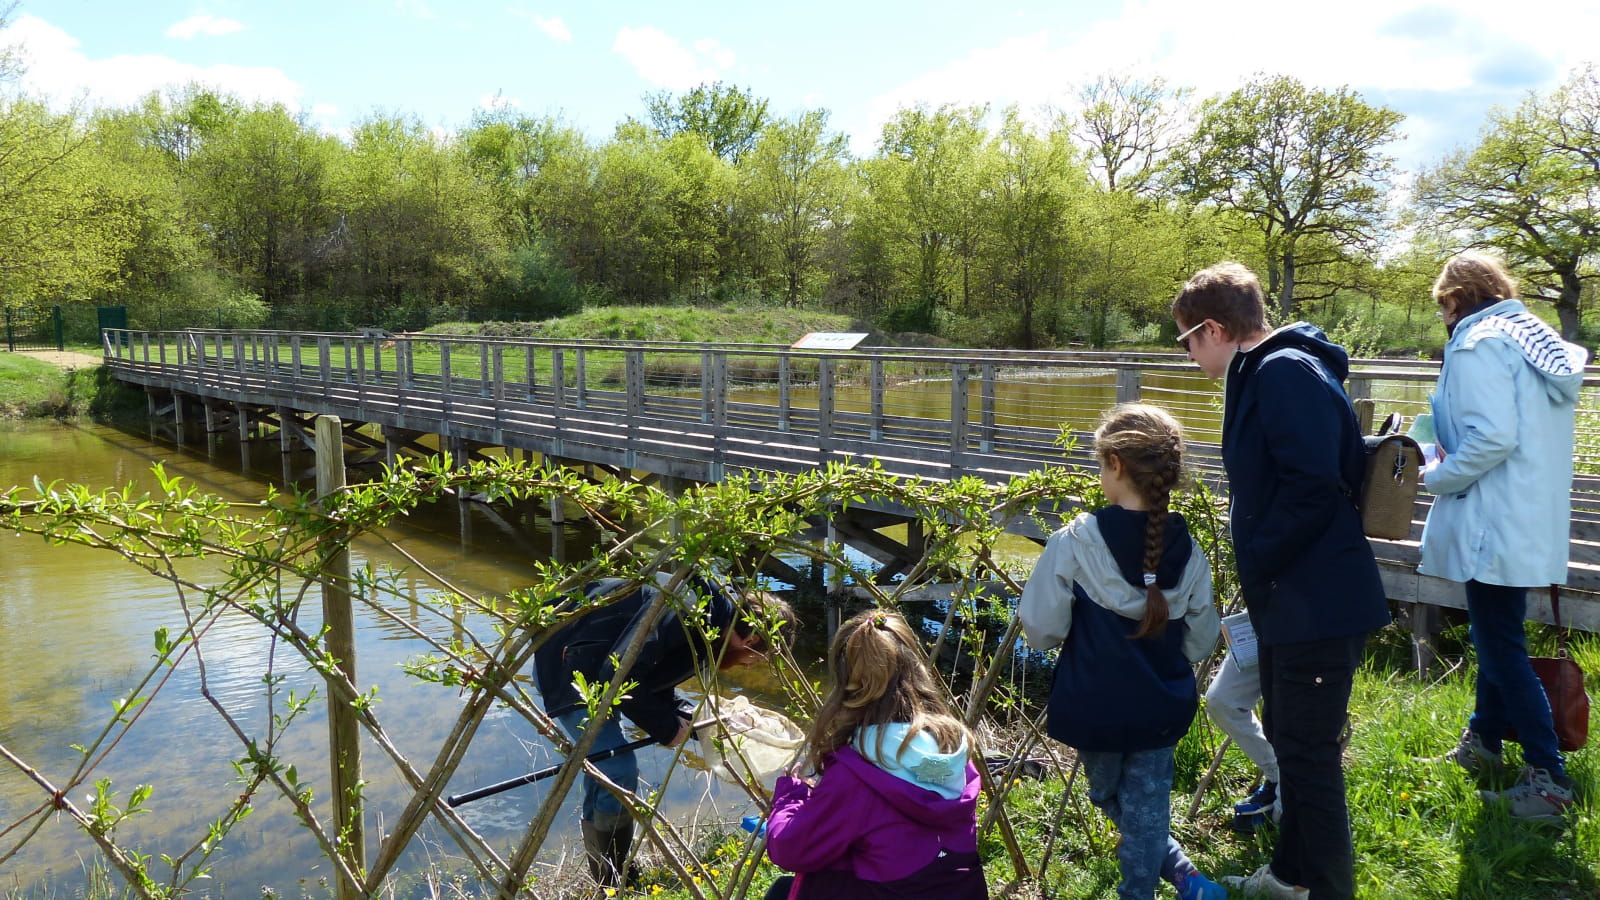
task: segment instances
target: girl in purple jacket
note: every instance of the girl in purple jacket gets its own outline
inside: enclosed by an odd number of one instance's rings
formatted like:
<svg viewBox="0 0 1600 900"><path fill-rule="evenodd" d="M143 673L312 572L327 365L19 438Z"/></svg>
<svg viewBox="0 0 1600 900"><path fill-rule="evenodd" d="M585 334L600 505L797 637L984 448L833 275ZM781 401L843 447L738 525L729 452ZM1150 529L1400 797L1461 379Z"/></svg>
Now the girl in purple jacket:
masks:
<svg viewBox="0 0 1600 900"><path fill-rule="evenodd" d="M871 609L852 618L837 633L829 653L833 686L810 730L808 755L800 766L777 782L768 829L768 854L775 864L799 874L779 879L767 893L768 900L886 900L890 898L937 897L947 900L986 900L988 892L977 850L976 803L980 788L978 772L968 759L968 730L949 711L939 687L927 669L915 634L899 614ZM802 778L801 767L814 773Z"/></svg>

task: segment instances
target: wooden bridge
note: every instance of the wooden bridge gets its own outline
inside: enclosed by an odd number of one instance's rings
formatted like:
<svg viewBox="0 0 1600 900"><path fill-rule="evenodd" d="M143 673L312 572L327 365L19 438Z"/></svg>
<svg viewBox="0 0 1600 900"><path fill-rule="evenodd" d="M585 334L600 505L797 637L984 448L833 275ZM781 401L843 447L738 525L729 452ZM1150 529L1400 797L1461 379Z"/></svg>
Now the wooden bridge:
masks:
<svg viewBox="0 0 1600 900"><path fill-rule="evenodd" d="M1142 399L1173 410L1190 431L1192 464L1207 478L1219 482L1220 383L1206 380L1182 355L870 348L848 351L809 351L770 345L536 340L414 335L209 331L154 332L108 329L103 333L106 364L116 378L146 390L153 418L201 416L208 432L234 429L247 440L275 427L284 451L313 443L311 421L324 413L344 420L346 443L388 460L444 449L461 461L497 448L537 455L550 464L602 467L619 476L713 483L731 471L804 472L835 462L876 460L891 474L938 479L973 476L994 482L1062 462L1061 427L1077 430L1083 448L1102 410L1117 402ZM1563 618L1582 628L1600 631L1600 477L1582 474L1574 481L1571 559ZM1420 496L1408 540L1373 541L1390 597L1412 610L1414 625L1426 625L1435 606L1463 607L1460 586L1417 574L1417 542L1430 498ZM1364 412L1410 416L1425 410L1437 363L1358 360L1347 387ZM913 555L877 531L895 520L893 510L862 510L829 526L837 537L880 561L890 577ZM1600 472L1600 420L1580 413L1579 467ZM1600 375L1586 377L1582 408L1594 410ZM1536 590L1529 617L1549 621L1548 598ZM1018 521L1014 530L1041 538L1032 522Z"/></svg>

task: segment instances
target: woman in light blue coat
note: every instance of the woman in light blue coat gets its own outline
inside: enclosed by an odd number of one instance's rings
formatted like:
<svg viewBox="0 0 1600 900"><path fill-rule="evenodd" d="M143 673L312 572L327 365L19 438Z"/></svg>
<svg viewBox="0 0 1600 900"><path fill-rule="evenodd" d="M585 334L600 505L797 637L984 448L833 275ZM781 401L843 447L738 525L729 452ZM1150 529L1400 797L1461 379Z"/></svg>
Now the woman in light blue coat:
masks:
<svg viewBox="0 0 1600 900"><path fill-rule="evenodd" d="M1572 786L1558 748L1547 698L1527 659L1524 629L1527 587L1565 583L1568 561L1574 413L1588 352L1566 341L1516 299L1516 284L1495 258L1467 251L1448 260L1432 291L1449 332L1440 378L1432 400L1432 418L1442 458L1423 469L1424 488L1436 496L1423 532L1420 572L1463 583L1479 667L1475 710L1457 746L1446 758L1475 774L1500 764L1502 740L1508 725L1516 728L1526 767L1516 785L1500 793L1484 792L1485 799L1507 801L1514 816L1531 819L1558 819L1573 803Z"/></svg>

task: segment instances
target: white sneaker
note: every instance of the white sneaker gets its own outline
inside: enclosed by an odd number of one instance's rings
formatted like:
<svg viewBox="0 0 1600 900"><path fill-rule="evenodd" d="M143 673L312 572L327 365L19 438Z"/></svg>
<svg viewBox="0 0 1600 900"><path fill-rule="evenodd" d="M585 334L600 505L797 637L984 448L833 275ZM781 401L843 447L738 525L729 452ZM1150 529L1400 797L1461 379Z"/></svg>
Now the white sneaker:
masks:
<svg viewBox="0 0 1600 900"><path fill-rule="evenodd" d="M1249 897L1263 897L1269 900L1306 900L1310 894L1307 888L1289 885L1273 874L1269 864L1262 866L1249 876L1225 876L1219 880L1223 885L1237 889Z"/></svg>

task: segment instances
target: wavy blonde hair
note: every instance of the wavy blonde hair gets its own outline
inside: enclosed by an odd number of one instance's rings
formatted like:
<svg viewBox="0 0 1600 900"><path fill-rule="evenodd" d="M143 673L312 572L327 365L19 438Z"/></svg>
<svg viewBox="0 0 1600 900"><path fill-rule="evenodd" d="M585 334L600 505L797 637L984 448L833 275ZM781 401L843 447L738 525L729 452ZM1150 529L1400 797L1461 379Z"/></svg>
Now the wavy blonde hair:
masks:
<svg viewBox="0 0 1600 900"><path fill-rule="evenodd" d="M950 711L942 691L924 662L924 654L912 629L900 614L882 610L868 610L852 617L840 627L829 649L829 668L834 683L819 711L808 736L807 763L813 771L821 771L824 757L850 742L862 726L908 723L907 736L894 753L898 758L914 735L925 729L935 738L942 753L958 751L967 736L967 729ZM877 756L883 759L882 730L878 732Z"/></svg>
<svg viewBox="0 0 1600 900"><path fill-rule="evenodd" d="M1458 315L1486 301L1518 297L1517 281L1506 271L1504 261L1495 256L1477 251L1464 251L1447 260L1432 289L1432 296L1444 311L1452 315Z"/></svg>

